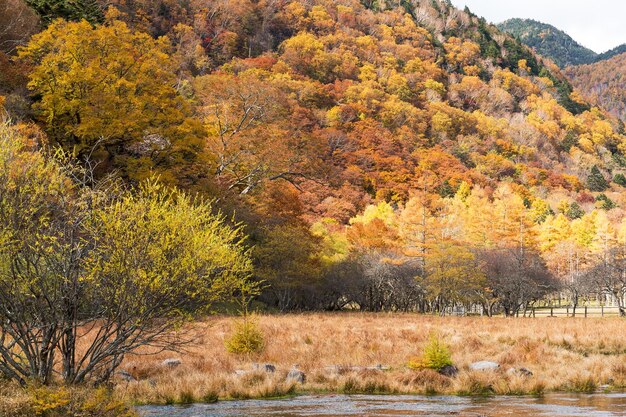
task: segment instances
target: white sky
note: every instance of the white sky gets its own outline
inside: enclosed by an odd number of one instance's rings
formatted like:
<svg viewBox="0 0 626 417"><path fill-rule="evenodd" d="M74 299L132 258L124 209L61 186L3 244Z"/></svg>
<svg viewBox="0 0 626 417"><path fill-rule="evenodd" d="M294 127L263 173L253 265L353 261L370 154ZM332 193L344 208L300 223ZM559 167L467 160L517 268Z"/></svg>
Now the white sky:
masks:
<svg viewBox="0 0 626 417"><path fill-rule="evenodd" d="M489 22L498 23L510 18L529 18L550 24L566 32L581 44L599 53L604 52L626 42L626 0L478 0L452 0L453 4L461 9L467 5L474 14L485 17Z"/></svg>

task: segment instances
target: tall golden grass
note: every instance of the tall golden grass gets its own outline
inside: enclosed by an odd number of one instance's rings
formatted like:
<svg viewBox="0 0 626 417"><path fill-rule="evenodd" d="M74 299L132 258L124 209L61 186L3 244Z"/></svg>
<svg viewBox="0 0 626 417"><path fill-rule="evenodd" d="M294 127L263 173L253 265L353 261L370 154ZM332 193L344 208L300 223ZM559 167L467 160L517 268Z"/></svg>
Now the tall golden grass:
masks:
<svg viewBox="0 0 626 417"><path fill-rule="evenodd" d="M488 318L446 318L405 314L350 314L310 314L258 316L258 323L265 336L265 348L261 353L242 356L228 353L224 345L235 324L234 319L225 317L213 318L189 326L184 332L197 338L196 343L182 354L164 352L154 356L128 356L122 367L138 380L130 382L118 381L115 392L125 399L139 403L166 403L212 401L218 398L265 398L307 392L451 394L472 395L499 394L539 394L546 391L590 391L607 387L626 388L626 322L622 319L586 319L544 318L538 319ZM405 367L409 360L419 355L434 332L450 347L453 361L460 371L456 378L447 378L430 369L412 370ZM470 371L469 364L482 360L496 361L501 365L500 370L493 372ZM306 373L307 379L303 385L286 381L286 374L295 364ZM277 367L275 374L253 369L254 363L271 364ZM507 372L511 367L530 369L534 374L529 377ZM183 364L173 368L161 364L166 358L181 358ZM389 366L387 370L365 369L379 365Z"/></svg>

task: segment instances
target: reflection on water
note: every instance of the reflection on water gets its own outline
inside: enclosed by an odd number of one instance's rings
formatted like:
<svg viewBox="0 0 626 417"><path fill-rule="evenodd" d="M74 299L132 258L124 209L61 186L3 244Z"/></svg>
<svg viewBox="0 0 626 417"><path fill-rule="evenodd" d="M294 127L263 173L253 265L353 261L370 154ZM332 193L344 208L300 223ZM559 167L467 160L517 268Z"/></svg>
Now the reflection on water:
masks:
<svg viewBox="0 0 626 417"><path fill-rule="evenodd" d="M429 416L433 417L448 416L489 417L514 416L535 417L626 417L626 393L582 395L568 394L551 394L540 398L528 397L496 397L492 398L397 396L345 396L341 395L307 396L281 400L257 400L221 402L207 405L201 404L183 407L179 406L151 406L138 408L142 417L322 417L359 416L363 417L404 416Z"/></svg>

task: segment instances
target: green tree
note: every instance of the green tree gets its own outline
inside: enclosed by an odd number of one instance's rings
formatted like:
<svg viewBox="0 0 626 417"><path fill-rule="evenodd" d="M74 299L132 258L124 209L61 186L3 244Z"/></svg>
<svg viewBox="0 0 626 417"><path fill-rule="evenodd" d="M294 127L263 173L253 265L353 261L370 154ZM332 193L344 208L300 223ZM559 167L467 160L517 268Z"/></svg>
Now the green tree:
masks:
<svg viewBox="0 0 626 417"><path fill-rule="evenodd" d="M589 190L598 192L602 192L609 188L609 184L608 183L600 171L597 165L594 165L592 168L590 173L587 179L587 183Z"/></svg>
<svg viewBox="0 0 626 417"><path fill-rule="evenodd" d="M60 18L68 20L78 21L83 19L93 23L101 22L103 18L103 10L97 0L26 0L26 3L39 14L45 23L49 23L55 19Z"/></svg>
<svg viewBox="0 0 626 417"><path fill-rule="evenodd" d="M608 210L612 210L613 208L617 207L616 203L609 198L604 194L600 194L597 198L596 196L596 202L600 205L600 209L601 208L608 211Z"/></svg>
<svg viewBox="0 0 626 417"><path fill-rule="evenodd" d="M573 202L566 211L565 214L570 220L573 220L578 219L584 216L585 212L580 206L577 202Z"/></svg>
<svg viewBox="0 0 626 417"><path fill-rule="evenodd" d="M270 303L282 311L296 309L306 305L307 291L311 292L319 281L321 277L321 263L317 255L322 248L320 240L311 234L307 227L300 224L282 224L267 227L259 231L260 239L253 252L256 265L256 275L266 284Z"/></svg>
<svg viewBox="0 0 626 417"><path fill-rule="evenodd" d="M623 187L626 187L626 176L620 173L619 173L614 177L613 182Z"/></svg>

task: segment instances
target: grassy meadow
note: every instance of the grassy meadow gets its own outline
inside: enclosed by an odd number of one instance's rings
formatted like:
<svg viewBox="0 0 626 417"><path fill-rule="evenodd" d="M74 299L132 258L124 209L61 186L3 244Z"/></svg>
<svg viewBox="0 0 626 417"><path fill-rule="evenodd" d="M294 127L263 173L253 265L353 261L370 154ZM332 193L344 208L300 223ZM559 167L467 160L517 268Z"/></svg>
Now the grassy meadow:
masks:
<svg viewBox="0 0 626 417"><path fill-rule="evenodd" d="M590 392L600 389L621 389L626 387L626 321L616 318L595 319L551 318L524 319L468 317L453 318L403 314L318 314L257 316L256 321L265 338L265 348L258 354L238 355L228 353L223 342L232 333L235 323L233 318L219 317L196 323L183 330L185 334L196 336L196 343L183 353L164 352L153 356L128 356L122 366L136 381L117 380L115 391L118 397L135 403L182 403L247 398L267 398L304 393L338 393L498 395L539 394L550 391ZM406 367L410 360L419 357L433 333L447 344L459 374L451 379L429 369L412 370ZM468 368L471 363L484 360L500 363L498 371L473 371ZM286 381L286 375L295 364L307 375L303 384ZM254 369L254 363L275 365L275 373ZM511 367L531 370L532 377L509 372ZM173 367L162 364L165 359L182 359L182 365ZM382 370L372 369L381 364Z"/></svg>

